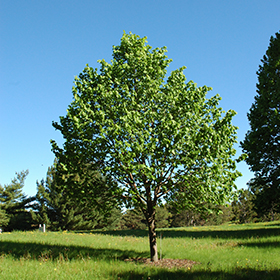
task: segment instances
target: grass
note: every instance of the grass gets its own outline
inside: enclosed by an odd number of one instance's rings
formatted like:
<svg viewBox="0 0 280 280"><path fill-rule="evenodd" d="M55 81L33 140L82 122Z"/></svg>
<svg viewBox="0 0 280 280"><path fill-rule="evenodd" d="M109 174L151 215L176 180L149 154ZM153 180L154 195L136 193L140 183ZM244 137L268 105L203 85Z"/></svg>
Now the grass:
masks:
<svg viewBox="0 0 280 280"><path fill-rule="evenodd" d="M221 279L280 279L280 256L279 252L280 242L280 223L265 223L242 225L225 225L221 226L165 229L158 230L163 236L162 241L158 240L158 250L162 252L163 258L188 259L200 262L190 269L168 269L148 266L131 262L123 261L127 258L149 257L148 235L146 231L135 230L127 231L97 231L84 233L64 232L23 232L1 233L0 238L0 279L108 279Z"/></svg>

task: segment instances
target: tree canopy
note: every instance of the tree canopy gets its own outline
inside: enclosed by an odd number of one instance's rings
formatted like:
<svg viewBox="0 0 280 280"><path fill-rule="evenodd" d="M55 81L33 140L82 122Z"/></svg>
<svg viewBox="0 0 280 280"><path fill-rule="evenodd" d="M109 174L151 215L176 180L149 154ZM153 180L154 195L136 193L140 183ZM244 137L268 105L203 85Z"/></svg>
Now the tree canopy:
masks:
<svg viewBox="0 0 280 280"><path fill-rule="evenodd" d="M94 69L87 65L81 74L75 78L75 85L73 89L73 102L69 105L66 117L60 117L60 123L54 122L53 126L61 132L65 140L63 148L59 148L55 141L51 143L58 159L60 154L67 155L67 159L60 163L65 170L71 169L71 162L90 163L103 173L117 182L112 191L112 196L121 194L128 206L140 207L146 219L149 229L151 259L157 261L157 255L155 225L155 206L163 200L175 201L183 207L200 208L208 203L221 204L231 196L234 181L240 174L236 169L234 158L237 128L231 122L235 112L231 110L224 112L219 106L220 98L219 94L206 99L206 94L211 88L205 86L199 87L192 81L187 81L183 73L184 67L174 71L167 77L167 68L171 61L166 55L166 47L153 49L147 43L146 37L141 38L135 34L123 34L120 45L113 47L113 58L110 64L100 59L100 69ZM77 188L69 186L75 195L85 194L85 187Z"/></svg>
<svg viewBox="0 0 280 280"><path fill-rule="evenodd" d="M246 160L251 169L254 173L254 178L249 185L251 189L256 195L256 202L260 215L270 211L280 211L280 131L280 34L276 33L275 37L271 37L269 46L262 60L257 73L258 77L257 90L257 94L248 114L250 129L247 133L244 140L241 144L243 150L248 156Z"/></svg>

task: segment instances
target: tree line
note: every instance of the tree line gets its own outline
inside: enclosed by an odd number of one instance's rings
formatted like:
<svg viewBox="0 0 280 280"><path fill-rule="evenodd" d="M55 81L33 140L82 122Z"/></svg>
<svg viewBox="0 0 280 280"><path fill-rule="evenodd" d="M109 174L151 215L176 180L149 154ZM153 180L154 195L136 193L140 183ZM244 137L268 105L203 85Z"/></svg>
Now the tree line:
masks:
<svg viewBox="0 0 280 280"><path fill-rule="evenodd" d="M39 224L45 224L47 229L52 231L67 230L90 230L97 229L110 230L147 229L148 227L146 220L140 208L134 207L127 209L122 209L120 204L108 204L106 209L95 204L91 204L79 203L71 198L64 188L59 185L59 175L54 165L48 169L46 178L37 183L37 192L35 196L28 197L23 193L24 181L29 171L18 172L9 185L0 186L0 226L4 231L21 230L33 230L38 228ZM256 200L256 196L248 190L239 190L236 194L235 199L230 203L218 206L214 205L207 205L208 211L196 211L189 209L182 210L179 208L167 203L157 206L156 224L157 228L219 225L227 222L244 223L275 220L280 218L280 214L271 212L267 213L258 211ZM96 179L92 180L92 184L105 184L105 179L96 174ZM105 196L100 197L100 205L104 204L104 200L109 199Z"/></svg>

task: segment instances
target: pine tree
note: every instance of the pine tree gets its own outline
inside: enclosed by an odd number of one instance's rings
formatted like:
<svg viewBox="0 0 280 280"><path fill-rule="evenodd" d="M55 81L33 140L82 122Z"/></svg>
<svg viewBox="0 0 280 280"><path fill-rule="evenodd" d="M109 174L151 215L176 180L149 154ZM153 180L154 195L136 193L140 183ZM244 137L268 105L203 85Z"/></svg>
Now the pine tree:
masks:
<svg viewBox="0 0 280 280"><path fill-rule="evenodd" d="M32 221L30 213L27 209L31 207L31 202L35 199L32 197L27 197L22 191L24 186L24 182L28 174L28 170L16 173L16 177L12 180L10 184L4 186L4 187L0 186L0 199L1 211L5 221L3 224L5 230L9 231L14 230L26 230L31 228L31 223Z"/></svg>
<svg viewBox="0 0 280 280"><path fill-rule="evenodd" d="M156 206L156 214L155 221L157 228L168 228L169 226L169 218L171 214L169 212L166 205L162 205L160 206Z"/></svg>
<svg viewBox="0 0 280 280"><path fill-rule="evenodd" d="M37 182L37 186L36 203L33 207L34 211L32 213L33 220L38 223L43 224L43 223L51 230L66 230L93 229L104 217L97 210L94 206L86 203L79 203L70 199L63 187L59 185L56 179L58 174L55 166L48 169L46 180L41 180L41 183Z"/></svg>
<svg viewBox="0 0 280 280"><path fill-rule="evenodd" d="M36 201L33 205L31 212L32 218L35 223L44 224L47 226L48 226L50 225L50 221L48 215L48 207L47 205L48 201L48 197L45 186L45 181L42 179L40 183L37 180L37 192L35 197ZM33 211L34 209L35 211L35 212Z"/></svg>
<svg viewBox="0 0 280 280"><path fill-rule="evenodd" d="M94 227L97 229L110 230L114 230L121 229L121 220L123 215L121 209L117 208L113 208L104 218L97 223L99 224Z"/></svg>
<svg viewBox="0 0 280 280"><path fill-rule="evenodd" d="M258 77L257 94L250 110L248 114L248 118L251 128L247 133L244 140L241 144L243 150L248 156L246 160L254 174L254 178L250 185L250 190L256 194L256 200L258 207L258 214L264 214L270 212L280 212L280 34L276 33L275 37L271 37L268 49L262 60L257 73Z"/></svg>
<svg viewBox="0 0 280 280"><path fill-rule="evenodd" d="M147 229L147 225L145 217L141 209L136 207L137 208L129 209L127 210L122 217L120 224L121 229L143 229L141 230Z"/></svg>
<svg viewBox="0 0 280 280"><path fill-rule="evenodd" d="M9 222L9 218L7 214L6 215L6 211L0 208L0 228L5 227Z"/></svg>

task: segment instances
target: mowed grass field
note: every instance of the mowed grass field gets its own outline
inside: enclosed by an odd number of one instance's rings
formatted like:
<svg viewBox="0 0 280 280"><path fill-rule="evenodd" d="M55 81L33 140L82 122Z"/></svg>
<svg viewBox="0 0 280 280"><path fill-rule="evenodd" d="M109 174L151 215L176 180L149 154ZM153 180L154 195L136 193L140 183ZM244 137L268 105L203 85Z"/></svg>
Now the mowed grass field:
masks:
<svg viewBox="0 0 280 280"><path fill-rule="evenodd" d="M146 264L126 260L130 258L145 258L149 257L148 231L100 231L75 233L71 232L23 232L1 233L0 238L0 279L120 279L241 279L280 279L280 222L239 225L230 224L221 226L163 229L158 229L158 249L163 258L174 259L187 259L199 263L189 268L163 268L150 266ZM159 238L162 232L162 239Z"/></svg>

